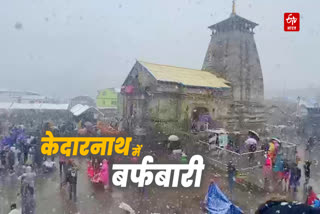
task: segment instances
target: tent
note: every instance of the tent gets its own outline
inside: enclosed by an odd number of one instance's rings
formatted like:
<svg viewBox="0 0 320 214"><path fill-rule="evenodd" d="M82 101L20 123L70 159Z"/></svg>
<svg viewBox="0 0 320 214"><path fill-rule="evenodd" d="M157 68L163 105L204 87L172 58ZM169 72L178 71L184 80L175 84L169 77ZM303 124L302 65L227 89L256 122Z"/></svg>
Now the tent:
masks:
<svg viewBox="0 0 320 214"><path fill-rule="evenodd" d="M208 192L206 196L206 208L209 214L242 214L243 212L240 208L234 205L223 193L215 183L211 183L208 189Z"/></svg>

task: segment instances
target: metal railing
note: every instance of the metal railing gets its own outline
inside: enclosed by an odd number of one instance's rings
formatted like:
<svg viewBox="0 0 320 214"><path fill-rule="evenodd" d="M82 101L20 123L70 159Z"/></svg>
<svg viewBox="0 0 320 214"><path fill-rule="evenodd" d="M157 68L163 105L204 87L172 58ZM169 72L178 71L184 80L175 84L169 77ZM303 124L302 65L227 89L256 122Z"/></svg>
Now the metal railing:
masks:
<svg viewBox="0 0 320 214"><path fill-rule="evenodd" d="M205 157L209 160L215 163L221 167L227 167L227 166L230 160L233 164L235 166L237 170L239 170L243 171L261 167L264 164L265 160L265 152L264 150L254 151L256 152L237 153L233 151L214 145L208 143L203 141L199 141L198 144L202 147L202 151L205 153Z"/></svg>

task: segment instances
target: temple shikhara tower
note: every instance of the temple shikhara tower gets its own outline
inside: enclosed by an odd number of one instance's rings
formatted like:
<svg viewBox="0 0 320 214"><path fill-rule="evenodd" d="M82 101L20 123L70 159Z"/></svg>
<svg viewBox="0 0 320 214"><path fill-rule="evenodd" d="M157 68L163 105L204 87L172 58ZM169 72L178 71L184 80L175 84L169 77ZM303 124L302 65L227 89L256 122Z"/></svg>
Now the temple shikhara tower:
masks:
<svg viewBox="0 0 320 214"><path fill-rule="evenodd" d="M254 37L254 28L259 25L236 14L235 7L235 3L233 0L233 8L230 17L209 27L212 32L211 39L204 61L202 70L206 70L226 79L231 82L233 99L232 105L230 106L228 122L230 128L235 129L239 129L251 128L256 130L263 127L264 121L264 109L263 105L264 97L264 88L262 71L259 57Z"/></svg>

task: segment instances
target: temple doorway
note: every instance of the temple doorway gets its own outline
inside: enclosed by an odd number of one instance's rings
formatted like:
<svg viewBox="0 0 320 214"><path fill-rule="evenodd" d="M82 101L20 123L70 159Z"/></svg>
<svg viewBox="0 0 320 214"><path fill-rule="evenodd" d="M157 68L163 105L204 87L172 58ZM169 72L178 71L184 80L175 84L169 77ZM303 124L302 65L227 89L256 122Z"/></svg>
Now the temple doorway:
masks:
<svg viewBox="0 0 320 214"><path fill-rule="evenodd" d="M191 125L191 130L196 132L203 131L207 130L209 127L210 122L211 124L212 119L209 112L207 108L203 107L197 107L192 110L191 122L192 126Z"/></svg>

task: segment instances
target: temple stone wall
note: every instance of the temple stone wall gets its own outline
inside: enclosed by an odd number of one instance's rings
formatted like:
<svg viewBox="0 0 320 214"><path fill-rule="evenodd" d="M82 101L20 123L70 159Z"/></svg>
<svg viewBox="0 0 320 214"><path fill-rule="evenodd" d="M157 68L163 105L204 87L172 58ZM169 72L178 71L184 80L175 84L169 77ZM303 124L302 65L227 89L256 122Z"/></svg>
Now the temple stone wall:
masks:
<svg viewBox="0 0 320 214"><path fill-rule="evenodd" d="M257 24L241 17L235 14L231 14L229 18L223 21L209 27L212 31L211 39L204 61L202 69L213 73L226 79L231 82L232 90L232 103L228 107L228 128L232 130L251 129L263 129L265 121L264 108L263 104L264 100L264 89L263 76L259 57L254 37L253 29Z"/></svg>
<svg viewBox="0 0 320 214"><path fill-rule="evenodd" d="M206 108L212 119L219 122L223 123L228 116L230 103L232 95L232 91L229 89L212 89L200 87L187 87L173 83L156 81L154 77L142 66L138 62L132 69L125 83L126 84L134 86L134 92L129 94L123 93L123 118L128 119L133 126L140 126L151 130L155 130L163 133L170 134L178 133L176 131L190 131L192 115L194 109L200 107Z"/></svg>
<svg viewBox="0 0 320 214"><path fill-rule="evenodd" d="M173 134L176 129L187 131L191 129L191 123L192 113L195 108L202 107L207 109L212 119L219 122L223 124L223 123L228 115L228 108L225 107L229 105L230 97L215 97L211 95L187 94L179 94L157 93L147 99L146 105L147 105L145 114L150 115L150 119L160 125L160 123L165 126L168 130L167 132L171 130ZM224 125L227 126L226 122Z"/></svg>
<svg viewBox="0 0 320 214"><path fill-rule="evenodd" d="M203 66L203 70L214 71L219 75L227 79L232 83L233 93L233 97L235 101L242 101L263 102L264 98L264 89L262 72L259 58L254 38L252 33L235 31L227 32L219 32L213 35L212 36L206 56Z"/></svg>

